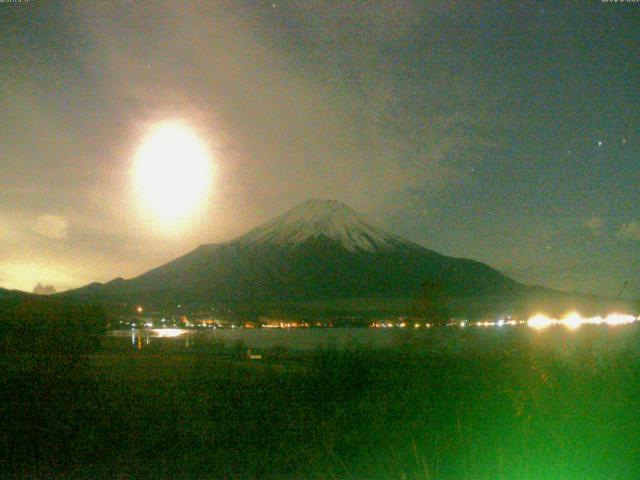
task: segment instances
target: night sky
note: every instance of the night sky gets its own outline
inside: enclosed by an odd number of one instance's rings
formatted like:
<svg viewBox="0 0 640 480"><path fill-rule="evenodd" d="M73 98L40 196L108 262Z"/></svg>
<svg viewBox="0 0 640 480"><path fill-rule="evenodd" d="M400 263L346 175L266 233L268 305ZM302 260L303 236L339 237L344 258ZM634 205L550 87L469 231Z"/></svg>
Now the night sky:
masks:
<svg viewBox="0 0 640 480"><path fill-rule="evenodd" d="M0 287L31 291L38 282L62 290L93 282L137 275L202 244L227 240L311 197L340 199L384 227L441 253L484 261L521 282L616 296L627 281L626 297L640 295L640 3L590 2L370 2L253 0L244 2L170 1L32 1L0 4ZM177 119L193 127L210 150L213 173L210 191L188 220L167 229L137 207L132 172L136 149L154 123Z"/></svg>

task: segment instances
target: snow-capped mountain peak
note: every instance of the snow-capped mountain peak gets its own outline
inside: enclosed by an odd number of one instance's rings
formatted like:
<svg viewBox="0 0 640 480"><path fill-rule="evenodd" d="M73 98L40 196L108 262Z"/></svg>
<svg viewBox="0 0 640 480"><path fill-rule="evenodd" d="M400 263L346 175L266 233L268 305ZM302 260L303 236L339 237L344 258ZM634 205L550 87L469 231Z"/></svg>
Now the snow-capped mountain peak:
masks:
<svg viewBox="0 0 640 480"><path fill-rule="evenodd" d="M368 223L363 217L346 205L338 201L328 200L310 199L299 204L286 213L249 232L238 239L241 243L263 243L267 242L279 245L293 245L313 238L326 237L339 242L343 247L350 251L373 251L406 242L400 238Z"/></svg>

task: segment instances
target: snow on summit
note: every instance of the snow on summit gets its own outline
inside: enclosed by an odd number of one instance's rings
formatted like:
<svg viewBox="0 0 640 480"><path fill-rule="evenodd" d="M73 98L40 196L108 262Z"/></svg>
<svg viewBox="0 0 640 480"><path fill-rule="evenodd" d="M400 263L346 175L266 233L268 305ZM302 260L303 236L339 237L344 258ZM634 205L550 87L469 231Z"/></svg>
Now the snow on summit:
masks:
<svg viewBox="0 0 640 480"><path fill-rule="evenodd" d="M408 243L400 238L368 223L358 214L348 206L338 201L310 199L298 205L286 213L249 232L238 239L241 243L259 243L270 242L280 245L292 245L313 238L326 237L337 241L349 251L355 251L359 250L372 251L402 243Z"/></svg>

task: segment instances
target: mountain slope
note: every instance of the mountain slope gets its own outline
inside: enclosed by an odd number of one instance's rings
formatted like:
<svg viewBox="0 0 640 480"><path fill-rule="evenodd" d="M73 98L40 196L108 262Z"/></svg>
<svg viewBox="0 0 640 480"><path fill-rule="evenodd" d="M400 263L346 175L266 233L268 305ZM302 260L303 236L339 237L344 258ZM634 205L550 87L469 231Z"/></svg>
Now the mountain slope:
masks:
<svg viewBox="0 0 640 480"><path fill-rule="evenodd" d="M17 299L35 297L39 297L39 295L31 293L18 290L11 290L0 288L0 300Z"/></svg>
<svg viewBox="0 0 640 480"><path fill-rule="evenodd" d="M218 301L237 302L291 302L334 301L342 299L410 299L420 295L426 281L435 284L450 297L465 297L513 295L526 288L486 265L472 260L447 257L374 226L343 203L326 200L308 200L288 212L234 240L225 243L204 245L179 258L130 280L117 279L106 284L94 284L64 294L76 298L159 303L202 303Z"/></svg>

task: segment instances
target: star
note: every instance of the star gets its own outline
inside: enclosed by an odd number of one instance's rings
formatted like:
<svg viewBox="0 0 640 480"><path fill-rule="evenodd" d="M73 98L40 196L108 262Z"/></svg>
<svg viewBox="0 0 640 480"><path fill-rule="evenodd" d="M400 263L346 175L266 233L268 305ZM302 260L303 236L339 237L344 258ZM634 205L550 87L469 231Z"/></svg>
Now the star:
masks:
<svg viewBox="0 0 640 480"><path fill-rule="evenodd" d="M623 145L626 144L626 138L624 138L623 137L622 142Z"/></svg>
<svg viewBox="0 0 640 480"><path fill-rule="evenodd" d="M598 143L598 147L602 147L603 146L603 142L602 140L598 140L597 145Z"/></svg>

